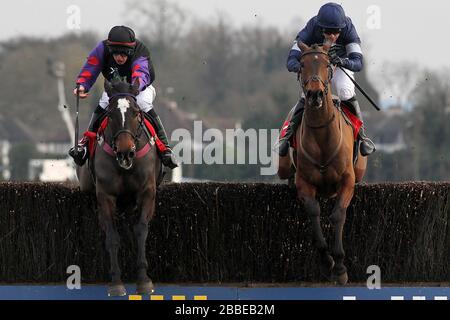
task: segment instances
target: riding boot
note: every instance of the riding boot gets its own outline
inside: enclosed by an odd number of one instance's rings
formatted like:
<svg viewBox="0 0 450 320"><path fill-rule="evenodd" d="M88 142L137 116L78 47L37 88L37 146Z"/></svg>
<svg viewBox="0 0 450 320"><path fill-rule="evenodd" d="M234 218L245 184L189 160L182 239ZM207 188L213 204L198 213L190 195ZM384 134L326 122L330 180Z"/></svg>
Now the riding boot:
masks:
<svg viewBox="0 0 450 320"><path fill-rule="evenodd" d="M286 129L286 131L283 137L280 137L279 143L279 154L282 158L287 155L289 150L290 144L289 142L291 138L295 133L298 127L301 122L304 110L305 103L305 99L302 97L297 103L294 110L293 114Z"/></svg>
<svg viewBox="0 0 450 320"><path fill-rule="evenodd" d="M363 124L360 129L358 137L361 143L360 144L360 151L362 156L367 156L371 154L376 151L376 149L374 143L366 136L364 124ZM346 101L343 101L344 104L349 107L350 111L354 114L363 122L362 115L359 105L358 100L357 102L356 97L354 97Z"/></svg>
<svg viewBox="0 0 450 320"><path fill-rule="evenodd" d="M72 147L69 151L69 155L73 158L75 163L79 166L83 166L86 161L89 157L88 144L88 137L84 137L80 139L75 151L75 147ZM97 132L100 125L100 122L106 112L107 111L99 106L97 106L92 115L88 127L88 131L93 132Z"/></svg>
<svg viewBox="0 0 450 320"><path fill-rule="evenodd" d="M149 110L146 114L154 127L157 135L160 141L165 145L166 149L164 152L160 152L160 156L164 166L168 167L171 169L178 167L177 161L175 156L169 145L168 138L162 123L159 117L153 109Z"/></svg>

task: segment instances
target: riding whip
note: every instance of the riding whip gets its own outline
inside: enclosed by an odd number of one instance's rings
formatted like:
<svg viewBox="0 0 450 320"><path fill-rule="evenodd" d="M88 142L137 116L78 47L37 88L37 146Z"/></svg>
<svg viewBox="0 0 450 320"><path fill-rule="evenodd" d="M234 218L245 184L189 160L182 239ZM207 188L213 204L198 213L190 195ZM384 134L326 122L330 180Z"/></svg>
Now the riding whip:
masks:
<svg viewBox="0 0 450 320"><path fill-rule="evenodd" d="M344 69L342 66L339 66L339 67L348 77L360 91L374 107L376 109L379 111L380 111L380 109L376 104L368 95L359 85Z"/></svg>
<svg viewBox="0 0 450 320"><path fill-rule="evenodd" d="M75 127L75 131L74 150L76 155L78 153L78 149L77 147L79 136L78 138L79 132L79 89L80 85L78 84L77 83L76 90L76 112Z"/></svg>

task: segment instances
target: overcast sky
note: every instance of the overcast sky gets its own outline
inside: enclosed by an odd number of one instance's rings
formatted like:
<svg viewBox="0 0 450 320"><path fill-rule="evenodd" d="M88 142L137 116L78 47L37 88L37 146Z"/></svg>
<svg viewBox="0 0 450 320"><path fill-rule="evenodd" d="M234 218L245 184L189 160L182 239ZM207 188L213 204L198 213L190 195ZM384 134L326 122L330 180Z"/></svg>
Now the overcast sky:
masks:
<svg viewBox="0 0 450 320"><path fill-rule="evenodd" d="M371 0L345 0L340 2L343 6L347 15L351 17L363 42L363 49L371 53L366 55L366 65L375 78L381 80L381 72L384 62L415 61L422 67L437 69L443 66L450 67L449 46L446 32L450 31L449 2L441 0L411 1ZM126 0L110 0L106 1L94 0L16 0L3 3L1 17L1 27L0 41L21 35L48 37L55 37L70 31L67 25L71 15L67 10L75 4L80 10L80 26L82 31L93 30L106 35L111 26L126 23L128 15L124 10ZM216 19L218 12L225 13L236 26L253 25L278 26L286 35L287 39L293 39L303 25L298 25L299 21L306 21L316 14L321 5L328 1L310 0L306 1L292 0L263 1L256 0L171 0L177 3L191 15L206 20Z"/></svg>
<svg viewBox="0 0 450 320"><path fill-rule="evenodd" d="M384 60L401 60L405 59L417 61L422 65L435 68L443 65L450 66L448 55L450 45L446 43L439 45L447 36L443 33L450 29L449 2L440 0L411 1L372 0L345 0L341 2L348 16L352 18L365 45L370 46L372 59L377 62ZM125 0L110 0L106 1L94 0L16 0L3 3L0 41L20 35L29 35L50 37L60 35L68 31L67 22L69 15L66 10L72 5L77 5L81 11L81 30L95 30L106 34L112 25L125 23L127 15L123 10ZM315 14L325 1L311 0L307 1L291 0L264 1L254 0L172 0L196 16L205 19L214 19L218 11L225 12L237 26L244 24L251 25L260 24L278 26L286 32L286 38L292 38L302 26L294 27L293 22L302 19L306 21ZM374 5L380 10L379 29L377 27L375 11L368 12L369 7ZM425 49L427 45L438 46L439 50Z"/></svg>

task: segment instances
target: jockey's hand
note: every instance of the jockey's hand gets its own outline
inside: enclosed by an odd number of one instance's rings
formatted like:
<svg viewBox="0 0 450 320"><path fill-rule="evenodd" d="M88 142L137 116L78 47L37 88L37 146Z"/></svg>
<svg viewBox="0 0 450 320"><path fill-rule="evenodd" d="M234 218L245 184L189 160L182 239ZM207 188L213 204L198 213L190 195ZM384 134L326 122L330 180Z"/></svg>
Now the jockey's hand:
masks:
<svg viewBox="0 0 450 320"><path fill-rule="evenodd" d="M343 64L343 59L339 57L335 51L331 51L333 52L329 52L330 60L330 62L334 65L338 67L341 67Z"/></svg>
<svg viewBox="0 0 450 320"><path fill-rule="evenodd" d="M294 71L298 74L301 74L301 69L302 71L301 65L299 62L296 66L295 64L294 70L295 69Z"/></svg>
<svg viewBox="0 0 450 320"><path fill-rule="evenodd" d="M78 88L78 93L80 98L83 99L89 96L89 93L85 93L85 89L84 86L80 85ZM77 93L77 89L76 87L73 91L73 93L76 97Z"/></svg>
<svg viewBox="0 0 450 320"><path fill-rule="evenodd" d="M334 56L338 55L336 56L342 57L340 56L345 56L346 52L346 48L341 45L336 45L338 44L334 45L329 49L328 53L330 57Z"/></svg>
<svg viewBox="0 0 450 320"><path fill-rule="evenodd" d="M342 67L343 65L343 59L339 57L337 57L331 61L332 63L333 64L338 67Z"/></svg>

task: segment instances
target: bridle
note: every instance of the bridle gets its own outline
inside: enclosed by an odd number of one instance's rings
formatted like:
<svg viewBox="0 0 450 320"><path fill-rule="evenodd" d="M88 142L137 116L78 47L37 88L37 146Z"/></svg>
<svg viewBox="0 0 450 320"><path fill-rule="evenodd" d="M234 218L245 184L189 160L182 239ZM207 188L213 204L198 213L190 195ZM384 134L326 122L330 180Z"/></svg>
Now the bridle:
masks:
<svg viewBox="0 0 450 320"><path fill-rule="evenodd" d="M119 130L113 135L112 139L111 146L115 154L117 150L116 141L119 136L119 135L124 133L130 135L132 138L134 142L133 150L131 151L136 151L136 146L138 143L140 135L141 136L144 126L144 116L142 110L138 107L140 116L138 131L135 133L128 129L123 129ZM109 99L109 105L111 105L112 101L117 98L124 97L131 97L135 102L137 101L136 96L130 93L116 93L110 96ZM111 113L111 108L108 108L107 114Z"/></svg>
<svg viewBox="0 0 450 320"><path fill-rule="evenodd" d="M322 51L309 51L304 53L303 53L300 59L307 55L316 54L326 55L328 60L327 69L328 67L328 77L326 81L323 80L318 74L318 70L314 70L314 74L310 77L304 81L302 81L302 89L306 96L306 87L311 81L315 82L320 81L323 85L325 89L324 90L325 96L326 94L327 96L328 92L329 85L333 76L333 70L332 65L328 58L328 54ZM300 79L300 72L298 75L298 79ZM317 69L315 64L313 69Z"/></svg>
<svg viewBox="0 0 450 320"><path fill-rule="evenodd" d="M342 128L339 128L340 134L339 141L337 146L329 158L323 163L316 160L307 152L303 145L303 139L300 139L300 144L299 142L300 149L308 160L318 169L321 174L324 174L338 153L342 145L343 135ZM326 97L328 95L329 85L333 76L333 69L331 63L328 59L328 65L327 63L328 73L328 77L325 82L318 74L317 66L318 65L314 64L314 74L309 78L305 81L302 81L302 89L306 98L306 87L310 81L319 81L323 84L324 88L324 93ZM334 111L332 117L325 124L317 126L313 126L309 125L305 122L306 126L313 129L320 129L328 127L336 118ZM307 55L314 54L319 54L326 55L328 58L328 54L322 51L309 51L302 54L301 58ZM299 78L300 78L300 73L298 74Z"/></svg>
<svg viewBox="0 0 450 320"><path fill-rule="evenodd" d="M328 61L327 65L328 73L328 77L326 81L325 81L318 75L317 64L314 64L314 74L306 80L301 82L303 91L306 98L306 86L312 81L316 82L319 81L323 84L324 88L324 93L326 97L328 95L329 85L333 76L333 70L331 62L329 61L328 54L322 51L314 50L316 51L310 51L303 53L300 59L307 55L316 54L321 54L326 56ZM316 129L320 129L328 127L335 119L335 115L334 113L330 120L327 121L324 125L314 126L310 125L306 123L309 128ZM298 80L300 80L300 72L298 75Z"/></svg>

